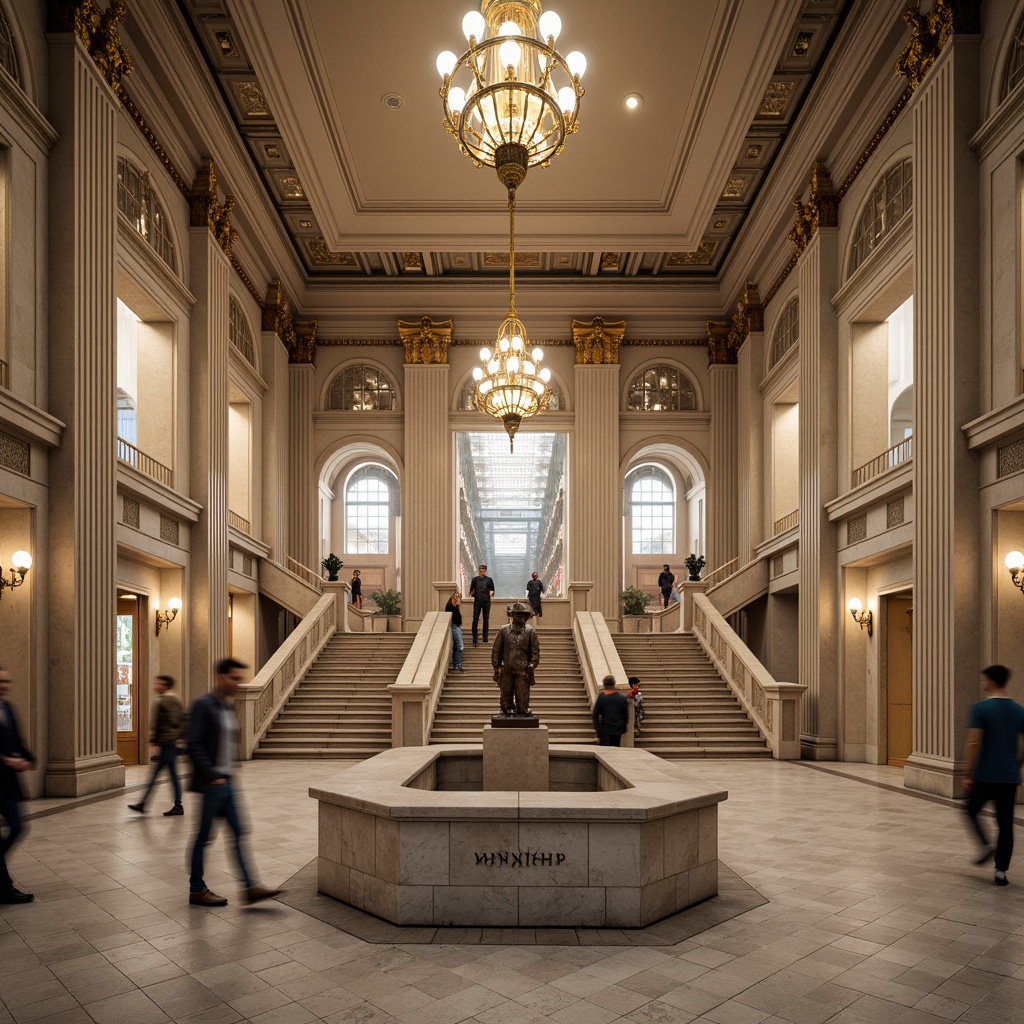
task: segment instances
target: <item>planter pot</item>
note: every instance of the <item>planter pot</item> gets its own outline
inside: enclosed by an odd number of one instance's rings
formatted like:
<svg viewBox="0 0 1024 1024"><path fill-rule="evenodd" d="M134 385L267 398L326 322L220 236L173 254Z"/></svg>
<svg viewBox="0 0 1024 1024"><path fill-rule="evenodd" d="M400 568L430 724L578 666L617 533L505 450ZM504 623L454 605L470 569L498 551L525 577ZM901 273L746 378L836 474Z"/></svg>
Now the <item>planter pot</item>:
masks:
<svg viewBox="0 0 1024 1024"><path fill-rule="evenodd" d="M688 575L688 582L701 582L701 576L699 575Z"/></svg>
<svg viewBox="0 0 1024 1024"><path fill-rule="evenodd" d="M387 628L387 619L382 616L375 615L370 620L372 632L386 632Z"/></svg>
<svg viewBox="0 0 1024 1024"><path fill-rule="evenodd" d="M337 574L329 574L328 578L328 582L338 582L339 578Z"/></svg>
<svg viewBox="0 0 1024 1024"><path fill-rule="evenodd" d="M396 616L385 616L386 628L387 632L402 632L402 619L400 615Z"/></svg>

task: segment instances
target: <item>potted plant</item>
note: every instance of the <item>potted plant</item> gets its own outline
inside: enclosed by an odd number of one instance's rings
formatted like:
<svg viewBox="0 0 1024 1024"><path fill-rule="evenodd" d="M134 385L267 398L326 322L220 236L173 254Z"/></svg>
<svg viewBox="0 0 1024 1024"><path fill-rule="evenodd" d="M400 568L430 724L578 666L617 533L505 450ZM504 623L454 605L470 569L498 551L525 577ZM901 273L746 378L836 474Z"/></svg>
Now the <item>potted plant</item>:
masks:
<svg viewBox="0 0 1024 1024"><path fill-rule="evenodd" d="M337 555L332 552L326 558L321 561L322 568L328 572L328 582L335 582L339 580L338 573L343 566L343 562Z"/></svg>
<svg viewBox="0 0 1024 1024"><path fill-rule="evenodd" d="M619 594L623 607L623 631L628 631L627 621L631 620L635 623L634 630L639 632L639 622L646 614L645 610L652 600L652 595L636 586L631 586Z"/></svg>
<svg viewBox="0 0 1024 1024"><path fill-rule="evenodd" d="M685 564L688 574L688 581L694 582L701 580L701 572L706 563L706 558L702 555L699 556L695 553L691 553L685 560Z"/></svg>
<svg viewBox="0 0 1024 1024"><path fill-rule="evenodd" d="M393 589L385 589L373 592L370 597L377 607L376 615L380 615L385 617L387 631L400 631L401 627L401 593Z"/></svg>

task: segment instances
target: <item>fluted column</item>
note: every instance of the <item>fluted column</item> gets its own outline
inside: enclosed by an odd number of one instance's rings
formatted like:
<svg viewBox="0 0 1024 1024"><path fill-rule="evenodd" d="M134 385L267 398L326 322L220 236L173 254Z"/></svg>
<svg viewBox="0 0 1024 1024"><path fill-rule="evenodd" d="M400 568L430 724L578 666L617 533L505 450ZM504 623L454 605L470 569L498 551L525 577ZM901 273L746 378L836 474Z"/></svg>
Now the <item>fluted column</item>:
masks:
<svg viewBox="0 0 1024 1024"><path fill-rule="evenodd" d="M60 355L50 362L50 411L67 424L61 444L50 456L51 495L47 551L40 563L50 578L48 693L49 750L44 792L52 796L76 796L124 785L124 767L117 753L114 672L116 559L115 527L116 466L116 213L115 180L117 99L76 37L68 33L49 36L49 118L59 136L49 164L49 330L51 351Z"/></svg>
<svg viewBox="0 0 1024 1024"><path fill-rule="evenodd" d="M595 583L590 598L590 610L602 613L609 618L617 618L620 610L618 595L621 589L622 565L622 481L620 477L618 423L619 365L576 365L575 370L575 420L570 451L570 510L571 528L568 539L568 565L570 582L589 581Z"/></svg>
<svg viewBox="0 0 1024 1024"><path fill-rule="evenodd" d="M979 415L978 310L978 167L968 141L978 128L979 47L975 39L954 36L910 101L914 132L914 467L915 471L913 685L913 752L904 770L907 785L951 797L959 788L958 774L967 710L978 693L978 644L979 566L989 561L979 556L978 471L976 457L968 450L960 427Z"/></svg>
<svg viewBox="0 0 1024 1024"><path fill-rule="evenodd" d="M264 331L262 335L262 372L268 387L263 403L262 453L263 461L263 521L262 540L271 547L271 557L281 565L285 565L288 552L288 495L290 487L289 467L285 465L289 460L288 432L289 380L288 353L274 331Z"/></svg>
<svg viewBox="0 0 1024 1024"><path fill-rule="evenodd" d="M799 571L799 682L809 687L802 701L802 755L814 759L835 759L837 752L837 690L839 675L839 598L836 527L829 522L824 505L838 495L837 398L838 377L837 322L830 303L838 284L838 232L835 226L817 228L798 262L800 332L799 474L800 478Z"/></svg>
<svg viewBox="0 0 1024 1024"><path fill-rule="evenodd" d="M206 223L189 228L191 289L197 300L191 316L190 419L191 441L191 497L202 505L199 521L191 530L191 564L188 606L183 610L190 627L190 675L187 694L192 698L206 692L213 683L213 662L227 655L228 563L227 513L228 509L228 340L230 263Z"/></svg>
<svg viewBox="0 0 1024 1024"><path fill-rule="evenodd" d="M714 570L737 556L738 448L737 368L735 363L713 363L708 370L711 415L710 434L710 477L708 483L708 569Z"/></svg>
<svg viewBox="0 0 1024 1024"><path fill-rule="evenodd" d="M289 529L289 554L303 564L315 570L319 567L318 548L316 541L318 483L313 474L313 414L315 407L315 371L312 363L294 363L288 366L289 394L288 412L289 430L289 453L288 482L290 498L288 519Z"/></svg>
<svg viewBox="0 0 1024 1024"><path fill-rule="evenodd" d="M738 495L737 552L741 565L748 563L754 557L754 550L764 539L763 422L763 404L759 389L764 367L764 331L751 331L738 354L737 369Z"/></svg>
<svg viewBox="0 0 1024 1024"><path fill-rule="evenodd" d="M408 628L437 607L433 581L451 578L454 567L454 533L452 445L448 420L449 396L449 366L445 363L405 365L405 469L402 498L402 576L403 612Z"/></svg>

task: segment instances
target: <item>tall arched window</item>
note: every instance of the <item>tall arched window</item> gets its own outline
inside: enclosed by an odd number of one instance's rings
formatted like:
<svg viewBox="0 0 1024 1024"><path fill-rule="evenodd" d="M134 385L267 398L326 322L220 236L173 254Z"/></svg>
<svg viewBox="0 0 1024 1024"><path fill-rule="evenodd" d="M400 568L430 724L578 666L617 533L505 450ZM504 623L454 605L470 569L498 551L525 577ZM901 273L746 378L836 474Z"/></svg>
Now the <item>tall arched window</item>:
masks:
<svg viewBox="0 0 1024 1024"><path fill-rule="evenodd" d="M655 366L644 370L637 374L630 383L628 392L627 409L631 411L664 411L669 412L695 410L696 406L695 392L692 383L684 373L675 367L667 366Z"/></svg>
<svg viewBox="0 0 1024 1024"><path fill-rule="evenodd" d="M333 410L356 411L393 411L396 406L396 396L394 387L387 375L375 367L366 365L351 366L342 371L333 379L328 393L327 408Z"/></svg>
<svg viewBox="0 0 1024 1024"><path fill-rule="evenodd" d="M799 340L799 298L793 298L783 309L774 327L769 353L769 370L777 364L782 358Z"/></svg>
<svg viewBox="0 0 1024 1024"><path fill-rule="evenodd" d="M235 298L231 297L229 303L229 340L231 344L251 366L255 367L255 350L251 331L248 320L241 306Z"/></svg>
<svg viewBox="0 0 1024 1024"><path fill-rule="evenodd" d="M397 478L386 468L376 465L366 465L357 469L349 478L345 492L345 552L351 554L389 554L390 518L398 514L398 499L399 491Z"/></svg>
<svg viewBox="0 0 1024 1024"><path fill-rule="evenodd" d="M859 215L856 226L849 264L850 275L856 270L912 208L912 163L909 158L896 163L884 172L872 190Z"/></svg>
<svg viewBox="0 0 1024 1024"><path fill-rule="evenodd" d="M175 253L167 216L152 187L149 174L143 171L124 156L117 158L117 208L172 270L176 271Z"/></svg>
<svg viewBox="0 0 1024 1024"><path fill-rule="evenodd" d="M627 475L625 488L627 501L626 513L630 516L632 537L631 548L633 554L675 554L676 493L674 483L669 473L659 466L645 465L634 470Z"/></svg>
<svg viewBox="0 0 1024 1024"><path fill-rule="evenodd" d="M16 50L10 26L2 7L0 7L0 67L5 71L20 85L22 85Z"/></svg>
<svg viewBox="0 0 1024 1024"><path fill-rule="evenodd" d="M1006 63L1002 91L999 99L1003 99L1024 80L1024 15L1019 19L1015 28Z"/></svg>
<svg viewBox="0 0 1024 1024"><path fill-rule="evenodd" d="M476 407L473 399L476 383L471 377L463 387L459 397L458 411L475 411ZM559 387L552 381L549 385L551 392L551 398L547 411L561 411L565 408Z"/></svg>

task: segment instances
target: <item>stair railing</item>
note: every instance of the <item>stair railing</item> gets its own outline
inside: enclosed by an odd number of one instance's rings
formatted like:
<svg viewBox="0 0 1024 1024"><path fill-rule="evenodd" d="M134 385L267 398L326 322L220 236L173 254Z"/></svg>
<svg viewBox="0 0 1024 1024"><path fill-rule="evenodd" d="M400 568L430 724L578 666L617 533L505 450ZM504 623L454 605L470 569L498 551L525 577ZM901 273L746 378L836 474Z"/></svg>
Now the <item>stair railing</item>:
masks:
<svg viewBox="0 0 1024 1024"><path fill-rule="evenodd" d="M428 745L434 717L446 676L451 656L451 613L434 611L426 613L414 639L413 644L395 683L387 686L392 698L392 747Z"/></svg>
<svg viewBox="0 0 1024 1024"><path fill-rule="evenodd" d="M280 710L337 628L337 614L336 595L331 593L323 596L250 682L241 686L235 700L240 723L240 755L243 760L251 759L255 749Z"/></svg>
<svg viewBox="0 0 1024 1024"><path fill-rule="evenodd" d="M802 684L776 681L731 628L706 595L695 593L693 632L715 667L764 735L775 759L800 759L800 700L807 687Z"/></svg>
<svg viewBox="0 0 1024 1024"><path fill-rule="evenodd" d="M603 690L603 680L606 675L613 675L620 689L628 686L626 673L603 615L598 612L578 611L574 617L573 634L579 659L591 706ZM623 746L633 746L633 705L630 701L629 726L621 741Z"/></svg>
<svg viewBox="0 0 1024 1024"><path fill-rule="evenodd" d="M320 573L290 556L286 556L287 565L284 567L300 578L310 586L322 593L324 579Z"/></svg>

